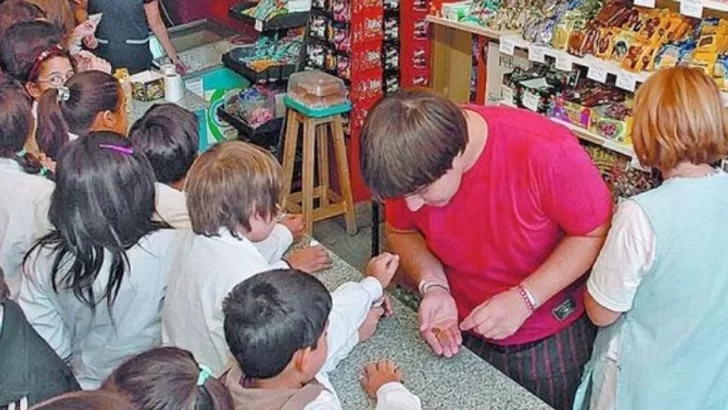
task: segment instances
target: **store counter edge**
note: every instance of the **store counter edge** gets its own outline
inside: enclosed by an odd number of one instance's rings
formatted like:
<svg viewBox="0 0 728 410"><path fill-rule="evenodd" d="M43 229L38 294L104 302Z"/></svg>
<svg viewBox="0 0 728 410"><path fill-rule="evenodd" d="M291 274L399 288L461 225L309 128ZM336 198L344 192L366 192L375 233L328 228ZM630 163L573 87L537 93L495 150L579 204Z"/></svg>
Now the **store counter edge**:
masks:
<svg viewBox="0 0 728 410"><path fill-rule="evenodd" d="M359 381L363 367L366 363L380 359L393 359L403 371L405 386L422 400L422 409L471 410L481 410L550 409L550 407L467 349L463 349L454 359L436 358L419 335L417 314L393 297L395 316L383 319L380 323L377 332L371 340L361 343L338 366L329 376L345 409L374 409L375 402L367 397L361 387ZM361 273L332 253L333 267L316 275L331 291L346 281L359 281L362 277Z"/></svg>

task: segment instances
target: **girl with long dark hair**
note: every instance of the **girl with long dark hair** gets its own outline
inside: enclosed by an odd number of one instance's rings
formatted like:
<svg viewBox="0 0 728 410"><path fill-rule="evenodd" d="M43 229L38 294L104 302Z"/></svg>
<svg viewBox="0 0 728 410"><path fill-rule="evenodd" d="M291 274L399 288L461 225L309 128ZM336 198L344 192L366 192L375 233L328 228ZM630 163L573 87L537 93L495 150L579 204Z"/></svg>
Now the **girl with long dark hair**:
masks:
<svg viewBox="0 0 728 410"><path fill-rule="evenodd" d="M88 134L93 131L110 131L126 136L127 128L127 114L124 108L125 102L125 96L118 81L112 75L98 71L87 71L73 76L63 86L46 90L39 99L38 123L36 138L41 151L51 158L56 159L62 146L70 141Z"/></svg>
<svg viewBox="0 0 728 410"><path fill-rule="evenodd" d="M178 232L152 220L155 200L154 174L146 157L121 136L110 132L93 132L87 136L68 144L61 152L57 167L57 186L51 198L49 217L54 229L37 242L26 257L19 301L30 323L71 366L81 386L86 389L97 387L125 358L159 345L161 340L160 311L171 266L177 246Z"/></svg>
<svg viewBox="0 0 728 410"><path fill-rule="evenodd" d="M198 363L190 352L176 347L161 347L140 354L128 360L112 373L104 383L102 389L122 393L139 410L233 410L233 403L230 394L224 385L212 375L210 369Z"/></svg>
<svg viewBox="0 0 728 410"><path fill-rule="evenodd" d="M19 290L22 260L25 253L40 234L42 227L35 218L35 214L42 214L47 207L50 196L54 188L54 183L42 175L43 169L35 157L25 152L24 145L33 128L33 120L30 100L20 85L0 74L0 192L4 192L0 197L0 267L5 271L11 295L15 296Z"/></svg>

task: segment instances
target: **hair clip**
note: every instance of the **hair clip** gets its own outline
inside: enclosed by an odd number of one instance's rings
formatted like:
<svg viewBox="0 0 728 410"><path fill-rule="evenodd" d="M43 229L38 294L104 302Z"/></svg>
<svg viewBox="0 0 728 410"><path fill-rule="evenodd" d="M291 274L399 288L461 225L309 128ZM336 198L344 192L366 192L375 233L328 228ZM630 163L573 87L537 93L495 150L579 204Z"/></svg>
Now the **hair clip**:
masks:
<svg viewBox="0 0 728 410"><path fill-rule="evenodd" d="M57 102L65 102L69 101L71 94L70 96L71 93L69 88L65 86L59 86L57 89Z"/></svg>
<svg viewBox="0 0 728 410"><path fill-rule="evenodd" d="M199 364L198 366L200 370L198 377L197 384L197 386L203 386L207 380L212 374L212 372L210 368L202 364Z"/></svg>
<svg viewBox="0 0 728 410"><path fill-rule="evenodd" d="M99 144L98 147L103 149L107 149L113 151L123 154L128 155L132 155L134 152L133 148L112 144Z"/></svg>

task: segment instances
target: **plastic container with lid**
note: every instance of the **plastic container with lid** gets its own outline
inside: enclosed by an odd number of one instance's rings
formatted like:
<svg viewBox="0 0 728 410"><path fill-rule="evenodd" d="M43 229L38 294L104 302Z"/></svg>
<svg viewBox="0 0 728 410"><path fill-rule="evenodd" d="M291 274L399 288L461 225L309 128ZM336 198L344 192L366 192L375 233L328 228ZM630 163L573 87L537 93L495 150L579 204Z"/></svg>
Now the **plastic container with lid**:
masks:
<svg viewBox="0 0 728 410"><path fill-rule="evenodd" d="M291 74L288 85L288 94L290 98L310 108L319 109L326 108L347 103L347 91L344 82L339 78L320 71L307 71Z"/></svg>

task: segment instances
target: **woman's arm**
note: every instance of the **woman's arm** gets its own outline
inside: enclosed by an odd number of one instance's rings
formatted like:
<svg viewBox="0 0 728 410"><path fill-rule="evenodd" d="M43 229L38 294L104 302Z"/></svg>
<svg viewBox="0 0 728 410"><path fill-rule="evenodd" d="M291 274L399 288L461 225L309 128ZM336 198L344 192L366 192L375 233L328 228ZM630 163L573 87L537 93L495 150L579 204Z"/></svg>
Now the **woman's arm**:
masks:
<svg viewBox="0 0 728 410"><path fill-rule="evenodd" d="M74 14L77 24L80 24L84 22L88 19L88 0L74 0L75 5L74 10Z"/></svg>
<svg viewBox="0 0 728 410"><path fill-rule="evenodd" d="M151 0L149 1L145 1L144 8L148 24L151 30L157 38L168 56L177 67L178 71L184 71L180 74L183 74L186 69L179 58L176 50L170 39L167 29L161 17L158 0Z"/></svg>
<svg viewBox="0 0 728 410"><path fill-rule="evenodd" d="M608 326L618 320L621 314L630 310L636 293L644 275L652 266L655 250L655 239L651 224L646 214L636 202L628 200L621 205L614 217L613 225L608 235L607 240L595 264L587 283L587 291L585 297L586 312L594 324L601 327Z"/></svg>

